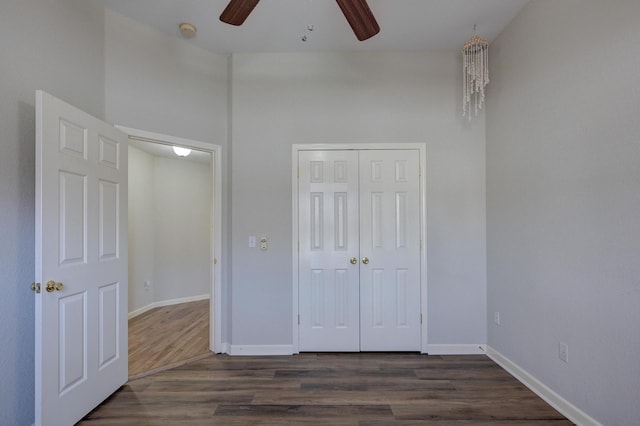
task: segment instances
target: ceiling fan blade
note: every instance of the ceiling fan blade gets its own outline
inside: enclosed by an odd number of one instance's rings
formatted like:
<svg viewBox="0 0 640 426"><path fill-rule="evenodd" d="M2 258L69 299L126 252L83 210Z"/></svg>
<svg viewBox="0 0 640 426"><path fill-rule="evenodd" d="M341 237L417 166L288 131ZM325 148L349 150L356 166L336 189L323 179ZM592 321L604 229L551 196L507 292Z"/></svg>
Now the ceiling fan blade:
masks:
<svg viewBox="0 0 640 426"><path fill-rule="evenodd" d="M380 28L375 18L368 5L366 0L336 0L359 41L365 40L379 33Z"/></svg>
<svg viewBox="0 0 640 426"><path fill-rule="evenodd" d="M238 26L242 25L254 8L258 4L259 0L231 0L220 16L220 21L232 25Z"/></svg>

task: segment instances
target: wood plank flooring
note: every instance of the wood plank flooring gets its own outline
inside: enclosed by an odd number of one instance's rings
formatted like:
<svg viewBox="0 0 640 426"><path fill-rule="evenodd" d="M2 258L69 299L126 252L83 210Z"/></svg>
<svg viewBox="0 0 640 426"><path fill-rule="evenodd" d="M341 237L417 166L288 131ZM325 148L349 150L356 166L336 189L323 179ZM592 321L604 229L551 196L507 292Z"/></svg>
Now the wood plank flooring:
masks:
<svg viewBox="0 0 640 426"><path fill-rule="evenodd" d="M129 379L161 370L173 367L209 354L209 299L163 307L155 308L129 320Z"/></svg>
<svg viewBox="0 0 640 426"><path fill-rule="evenodd" d="M393 426L433 425L558 425L572 425L569 421L506 372L485 356L431 356L402 353L358 353L354 354L307 354L273 357L234 357L216 355L130 382L87 416L79 425L272 425Z"/></svg>

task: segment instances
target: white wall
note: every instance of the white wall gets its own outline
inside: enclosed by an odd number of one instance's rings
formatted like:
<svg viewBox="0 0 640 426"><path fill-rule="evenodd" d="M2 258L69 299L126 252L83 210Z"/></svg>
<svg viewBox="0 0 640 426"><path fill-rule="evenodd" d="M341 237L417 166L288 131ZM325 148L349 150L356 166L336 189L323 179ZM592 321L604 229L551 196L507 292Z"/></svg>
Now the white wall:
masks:
<svg viewBox="0 0 640 426"><path fill-rule="evenodd" d="M183 159L172 159L156 156L154 160L154 183L153 187L155 219L155 274L154 293L155 301L161 301L210 294L211 276L210 272L211 262L211 246L210 231L211 227L212 185L210 165Z"/></svg>
<svg viewBox="0 0 640 426"><path fill-rule="evenodd" d="M129 146L128 165L129 176L128 209L128 230L129 264L128 272L129 286L128 312L132 312L147 306L156 301L154 295L156 286L152 284L148 290L143 287L146 280L155 285L156 270L156 225L154 199L154 156L132 146Z"/></svg>
<svg viewBox="0 0 640 426"><path fill-rule="evenodd" d="M485 202L484 117L469 125L461 117L460 64L458 53L372 53L366 54L245 54L233 56L232 107L233 163L233 247L232 344L237 345L286 345L292 343L291 212L291 145L297 143L343 143L422 142L427 144L428 298L429 344L473 344L486 342ZM269 252L247 248L248 235L266 235L270 238Z"/></svg>
<svg viewBox="0 0 640 426"><path fill-rule="evenodd" d="M212 191L211 168L206 164L178 158L173 159L153 155L130 146L129 162L129 313L154 303L210 294L210 255L211 251L210 238ZM143 287L146 280L151 284L148 290Z"/></svg>
<svg viewBox="0 0 640 426"><path fill-rule="evenodd" d="M34 419L34 294L28 289L34 278L35 98L35 89L42 89L101 118L104 114L104 25L103 10L99 2L83 0L2 0L0 16L0 145L0 289L0 343L0 422L4 425L30 425Z"/></svg>
<svg viewBox="0 0 640 426"><path fill-rule="evenodd" d="M487 148L488 315L501 311L501 327L489 322L489 345L603 424L624 426L640 423L640 307L640 87L639 83L640 3L636 0L606 2L595 0L537 0L530 3L493 44L491 52L492 75L488 93ZM565 365L558 357L559 340L569 345L569 362Z"/></svg>
<svg viewBox="0 0 640 426"><path fill-rule="evenodd" d="M196 140L224 145L227 138L227 61L225 56L217 55L192 45L169 34L165 34L110 10L105 10L106 39L105 43L106 65L105 77L106 116L110 122L134 128Z"/></svg>

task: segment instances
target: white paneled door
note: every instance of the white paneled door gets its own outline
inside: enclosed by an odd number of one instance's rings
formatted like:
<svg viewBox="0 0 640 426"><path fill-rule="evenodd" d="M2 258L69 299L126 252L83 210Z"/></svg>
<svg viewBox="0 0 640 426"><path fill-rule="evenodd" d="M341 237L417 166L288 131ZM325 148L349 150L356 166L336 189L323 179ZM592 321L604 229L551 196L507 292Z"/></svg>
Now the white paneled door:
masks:
<svg viewBox="0 0 640 426"><path fill-rule="evenodd" d="M304 351L359 351L359 278L358 151L302 151L299 155L299 292L299 308L300 314L299 337L300 349Z"/></svg>
<svg viewBox="0 0 640 426"><path fill-rule="evenodd" d="M36 257L35 314L36 350L35 413L37 426L55 425L59 426L72 425L126 382L128 369L127 312L127 138L121 131L39 90L36 96Z"/></svg>
<svg viewBox="0 0 640 426"><path fill-rule="evenodd" d="M360 255L361 259L360 286L360 350L365 351L419 351L421 346L420 335L420 256L419 155L417 150L368 150L360 152L359 168L360 172Z"/></svg>
<svg viewBox="0 0 640 426"><path fill-rule="evenodd" d="M299 286L299 351L419 351L421 347L420 199L419 150L358 150L300 151L298 160Z"/></svg>

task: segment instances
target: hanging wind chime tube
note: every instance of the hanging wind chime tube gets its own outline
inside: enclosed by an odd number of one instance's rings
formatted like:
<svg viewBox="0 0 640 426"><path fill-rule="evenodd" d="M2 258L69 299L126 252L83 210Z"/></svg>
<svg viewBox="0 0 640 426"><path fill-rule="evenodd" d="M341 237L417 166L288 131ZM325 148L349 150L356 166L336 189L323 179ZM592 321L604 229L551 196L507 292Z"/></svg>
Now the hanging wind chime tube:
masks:
<svg viewBox="0 0 640 426"><path fill-rule="evenodd" d="M489 41L478 36L474 35L471 39L464 44L462 49L463 63L463 117L467 115L470 121L472 105L476 116L483 106L485 98L485 87L489 82L488 54L489 46Z"/></svg>

